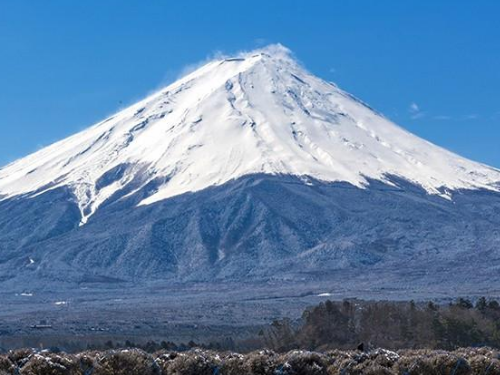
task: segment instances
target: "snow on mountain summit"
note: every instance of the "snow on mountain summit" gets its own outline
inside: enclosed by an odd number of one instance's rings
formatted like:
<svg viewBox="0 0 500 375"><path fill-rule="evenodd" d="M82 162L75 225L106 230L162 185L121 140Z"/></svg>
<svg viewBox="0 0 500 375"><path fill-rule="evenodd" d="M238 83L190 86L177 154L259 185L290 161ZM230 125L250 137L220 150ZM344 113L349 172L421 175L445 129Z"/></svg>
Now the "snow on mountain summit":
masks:
<svg viewBox="0 0 500 375"><path fill-rule="evenodd" d="M233 57L215 60L138 103L81 132L0 169L0 200L24 194L35 195L60 186L71 186L80 208L83 223L113 194L131 184L130 194L142 188L153 180L163 182L140 203L149 204L188 192L197 191L253 173L284 174L307 176L326 181L345 181L359 187L366 186L368 178L386 181L389 175L396 175L419 185L432 194L444 194L444 190L485 188L499 190L500 171L468 160L421 139L394 124L336 86L312 75L297 63L286 48L278 45ZM111 173L113 177L108 184L104 181Z"/></svg>

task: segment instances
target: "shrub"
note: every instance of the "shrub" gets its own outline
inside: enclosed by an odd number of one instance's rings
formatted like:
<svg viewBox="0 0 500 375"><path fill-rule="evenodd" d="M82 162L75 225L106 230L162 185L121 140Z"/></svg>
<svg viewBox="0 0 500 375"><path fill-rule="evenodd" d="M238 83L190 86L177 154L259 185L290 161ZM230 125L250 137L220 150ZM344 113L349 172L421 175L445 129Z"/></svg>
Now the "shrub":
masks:
<svg viewBox="0 0 500 375"><path fill-rule="evenodd" d="M166 374L167 373L167 369L170 363L178 356L178 352L168 351L159 351L154 354L155 362L158 366L159 367L162 374Z"/></svg>
<svg viewBox="0 0 500 375"><path fill-rule="evenodd" d="M9 358L5 356L0 356L0 375L6 375L14 373L16 367L15 366Z"/></svg>
<svg viewBox="0 0 500 375"><path fill-rule="evenodd" d="M276 373L286 375L326 375L328 366L328 357L323 354L317 353L316 352L302 351L295 350L284 355L279 361L283 363L276 368Z"/></svg>
<svg viewBox="0 0 500 375"><path fill-rule="evenodd" d="M124 350L114 350L108 351L97 357L95 361L93 375L156 375L160 374L160 368L152 356L139 349L126 349Z"/></svg>
<svg viewBox="0 0 500 375"><path fill-rule="evenodd" d="M273 351L261 350L263 351L258 351L247 354L245 357L243 369L245 374L260 375L274 375L278 365L278 356Z"/></svg>
<svg viewBox="0 0 500 375"><path fill-rule="evenodd" d="M8 355L8 359L17 367L21 367L27 362L30 355L34 354L36 352L32 349L16 349L18 350L13 350L9 351Z"/></svg>
<svg viewBox="0 0 500 375"><path fill-rule="evenodd" d="M389 375L396 374L393 369L393 367L400 357L397 353L381 349L376 350L368 353L360 352L330 352L329 354L332 358L332 363L328 369L328 375L359 375L363 374L378 375Z"/></svg>
<svg viewBox="0 0 500 375"><path fill-rule="evenodd" d="M470 365L466 359L451 352L422 350L423 351L408 351L400 357L400 359L396 365L397 373L412 375L465 375L472 374Z"/></svg>
<svg viewBox="0 0 500 375"><path fill-rule="evenodd" d="M401 356L399 360L395 366L395 371L397 374L416 375L433 374L435 369L434 368L429 361L426 360L426 357L422 356L414 355L410 355L408 356Z"/></svg>
<svg viewBox="0 0 500 375"><path fill-rule="evenodd" d="M246 367L245 356L235 353L227 353L222 359L220 370L220 374L225 375L238 375L247 374Z"/></svg>
<svg viewBox="0 0 500 375"><path fill-rule="evenodd" d="M196 349L188 352L177 354L172 360L164 362L163 374L172 375L212 375L217 372L220 364L217 359L218 357L208 352Z"/></svg>
<svg viewBox="0 0 500 375"><path fill-rule="evenodd" d="M498 351L492 349L487 347L481 348L464 348L456 350L454 354L465 357L467 360L471 369L471 374L485 375L483 374L492 375L500 375L500 357Z"/></svg>
<svg viewBox="0 0 500 375"><path fill-rule="evenodd" d="M19 372L22 375L81 375L81 372L75 357L67 354L63 355L42 352L35 354L31 354L28 359L21 368Z"/></svg>
<svg viewBox="0 0 500 375"><path fill-rule="evenodd" d="M467 375L471 373L470 367L468 363L464 358L455 356L448 353L438 353L426 358L427 361L429 361L429 366L433 368L433 373L437 374L448 375Z"/></svg>

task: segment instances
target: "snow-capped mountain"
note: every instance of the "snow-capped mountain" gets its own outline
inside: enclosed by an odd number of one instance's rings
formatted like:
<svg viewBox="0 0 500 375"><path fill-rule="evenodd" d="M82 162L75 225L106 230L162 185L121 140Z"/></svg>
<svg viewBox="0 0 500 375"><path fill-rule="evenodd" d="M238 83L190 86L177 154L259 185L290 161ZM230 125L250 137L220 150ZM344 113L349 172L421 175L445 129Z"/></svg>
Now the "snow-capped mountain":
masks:
<svg viewBox="0 0 500 375"><path fill-rule="evenodd" d="M295 61L288 50L281 46L272 46L264 49L235 57L213 61L151 96L82 132L39 151L0 170L0 197L9 198L22 194L40 194L61 186L71 187L80 208L83 224L110 197L132 181L141 181L130 194L139 190L153 180L163 179L163 184L138 204L149 204L188 192L198 191L255 173L292 175L332 182L344 181L359 187L367 186L367 179L375 179L388 182L387 175L398 176L422 187L431 194L447 195L452 190L467 188L499 189L500 171L462 158L417 137L399 127L341 89L310 74ZM104 185L98 181L111 171L120 175L112 183Z"/></svg>
<svg viewBox="0 0 500 375"><path fill-rule="evenodd" d="M13 281L13 286L40 285L39 279L70 283L139 280L246 280L314 280L323 285L343 281L346 291L398 285L402 288L437 285L461 289L488 285L500 267L500 170L459 157L408 132L336 86L313 76L296 62L289 51L280 45L213 61L140 102L79 133L0 169L0 281Z"/></svg>

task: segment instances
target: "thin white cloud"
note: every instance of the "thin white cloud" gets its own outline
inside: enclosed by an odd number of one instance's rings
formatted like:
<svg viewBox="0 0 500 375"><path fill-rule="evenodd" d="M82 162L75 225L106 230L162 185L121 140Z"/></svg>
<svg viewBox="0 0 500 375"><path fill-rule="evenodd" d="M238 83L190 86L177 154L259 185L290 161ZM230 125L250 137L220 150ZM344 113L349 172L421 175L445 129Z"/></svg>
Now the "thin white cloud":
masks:
<svg viewBox="0 0 500 375"><path fill-rule="evenodd" d="M463 115L458 115L452 116L454 115L438 115L432 116L432 119L442 121L466 121L475 120L481 118L482 116L478 114L474 113L473 114Z"/></svg>
<svg viewBox="0 0 500 375"><path fill-rule="evenodd" d="M416 102L411 102L413 103L410 103L408 111L410 114L411 119L413 119L413 120L421 118L425 116L425 113L421 111L420 107L419 106Z"/></svg>
<svg viewBox="0 0 500 375"><path fill-rule="evenodd" d="M409 111L412 112L419 112L420 110L420 109L417 103L413 102L410 104Z"/></svg>
<svg viewBox="0 0 500 375"><path fill-rule="evenodd" d="M451 120L452 118L451 116L445 115L437 115L433 117L433 119L443 121Z"/></svg>
<svg viewBox="0 0 500 375"><path fill-rule="evenodd" d="M480 116L477 114L469 114L463 117L465 118L463 119L467 120L471 120L478 119Z"/></svg>

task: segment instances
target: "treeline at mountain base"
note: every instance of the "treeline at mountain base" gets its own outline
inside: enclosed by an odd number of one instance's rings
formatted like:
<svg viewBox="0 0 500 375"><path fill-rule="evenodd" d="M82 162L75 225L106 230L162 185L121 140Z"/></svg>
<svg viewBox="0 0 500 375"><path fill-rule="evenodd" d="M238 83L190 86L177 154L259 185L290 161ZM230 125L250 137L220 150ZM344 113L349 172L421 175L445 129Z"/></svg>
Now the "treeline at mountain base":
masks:
<svg viewBox="0 0 500 375"><path fill-rule="evenodd" d="M199 349L182 352L161 351L152 354L138 349L126 349L103 351L88 351L77 354L53 353L47 351L19 350L10 352L0 357L0 374L41 375L211 375L359 375L364 374L379 375L473 375L500 375L500 366L499 353L487 348L469 348L452 351L412 350L391 351L379 349L368 352L359 351L331 351L323 353L297 350L282 354L265 350L249 353L244 355L231 352L217 352Z"/></svg>
<svg viewBox="0 0 500 375"><path fill-rule="evenodd" d="M294 322L288 319L277 320L267 329L260 332L263 345L278 351L283 351L297 348L311 350L352 349L361 343L366 347L382 347L390 349L415 348L441 349L452 350L456 348L472 346L476 347L485 346L500 348L500 304L495 300L491 300L481 297L474 303L462 297L450 304L440 305L430 302L425 303L384 301L374 302L370 301L348 300L334 302L327 301L305 311L300 322Z"/></svg>
<svg viewBox="0 0 500 375"><path fill-rule="evenodd" d="M395 301L366 301L354 299L339 301L326 301L305 310L299 320L284 319L276 320L265 326L253 326L243 334L228 327L224 328L216 340L205 337L203 331L197 329L187 333L185 342L173 342L168 336L161 340L151 340L145 335L131 336L127 339L109 332L104 335L82 336L72 336L67 334L59 338L50 332L32 332L31 340L33 347L48 348L52 351L78 352L87 351L137 348L149 353L164 351L184 352L197 348L219 351L251 352L255 350L266 349L282 352L298 349L323 352L336 349L351 350L361 347L365 350L384 348L391 350L406 349L430 349L453 350L464 347L483 347L500 348L500 304L495 300L482 297L474 301L462 298L450 303L438 304L431 302ZM10 343L8 347L0 348L0 353L10 349L27 346L22 341Z"/></svg>
<svg viewBox="0 0 500 375"><path fill-rule="evenodd" d="M143 343L128 340L124 342L108 340L104 344L88 345L87 350L103 350L125 348L139 348L150 353L161 350L185 351L198 347L206 349L222 351L226 350L246 352L265 348L279 352L291 351L295 349L317 351L324 351L337 349L352 350L361 345L364 349L385 348L392 350L404 349L434 349L451 350L464 347L485 347L500 348L500 304L495 300L490 300L482 297L473 302L468 299L460 298L453 302L439 305L432 302L394 301L365 301L354 299L339 301L326 301L306 310L298 320L285 319L277 320L254 335L246 338L233 337L229 334L215 342L199 343L192 341L181 345L170 341L151 341ZM61 349L66 350L74 346L61 344Z"/></svg>

